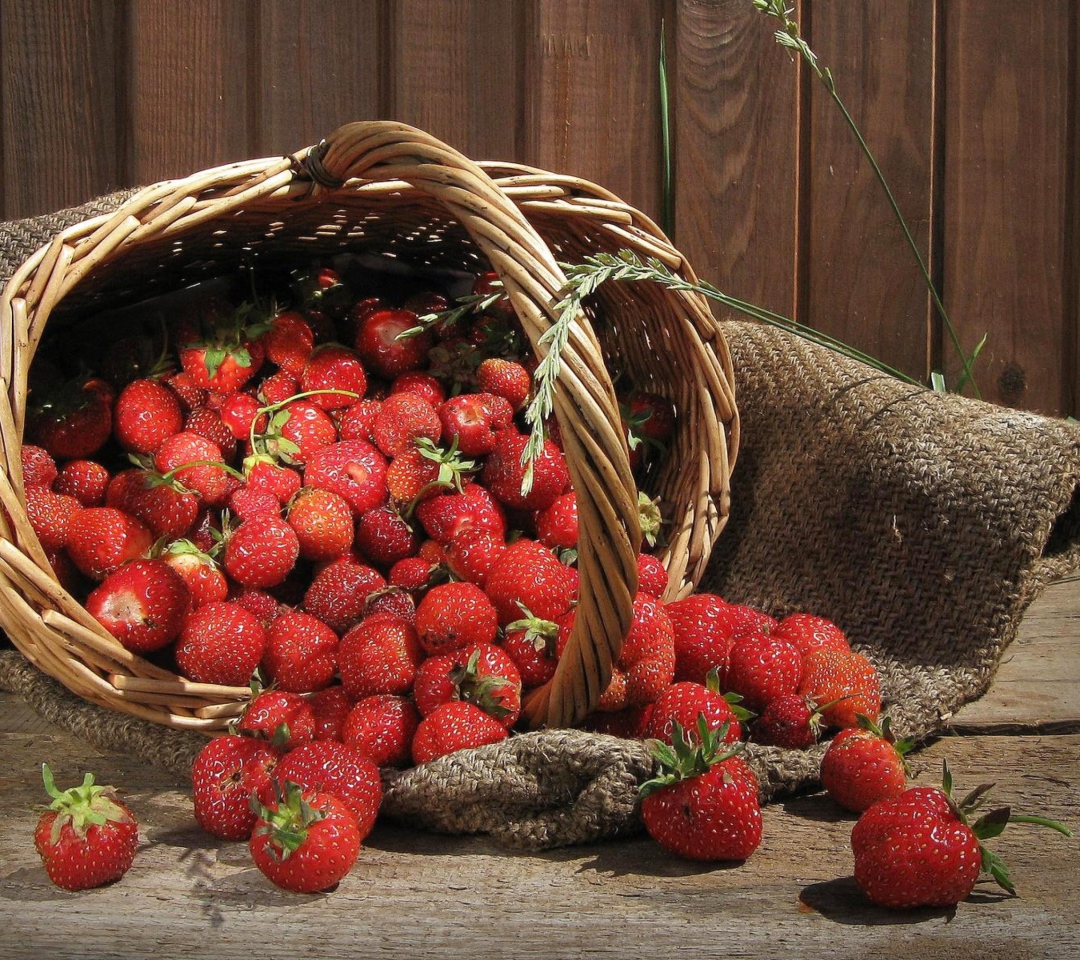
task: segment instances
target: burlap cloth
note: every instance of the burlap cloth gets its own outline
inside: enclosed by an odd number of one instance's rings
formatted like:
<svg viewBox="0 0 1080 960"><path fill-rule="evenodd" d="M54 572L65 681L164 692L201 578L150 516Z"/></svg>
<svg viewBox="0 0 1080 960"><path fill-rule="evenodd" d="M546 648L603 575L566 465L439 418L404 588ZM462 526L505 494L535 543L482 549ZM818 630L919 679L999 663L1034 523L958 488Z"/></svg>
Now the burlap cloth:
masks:
<svg viewBox="0 0 1080 960"><path fill-rule="evenodd" d="M772 328L732 321L723 325L735 362L742 440L732 484L733 508L701 587L779 615L798 609L833 618L882 670L888 712L900 733L926 739L959 706L984 692L1027 606L1046 583L1076 568L1080 559L1080 426L913 387ZM538 849L605 838L638 830L636 787L653 767L643 744L574 731L542 731L386 775L383 815L434 831L486 833L507 844ZM103 710L76 698L10 650L0 651L0 688L20 693L45 717L99 747L128 752L184 775L203 739ZM119 195L47 217L0 225L0 276L5 280L31 252L65 226L117 206ZM801 752L748 747L766 801L814 785L823 747Z"/></svg>

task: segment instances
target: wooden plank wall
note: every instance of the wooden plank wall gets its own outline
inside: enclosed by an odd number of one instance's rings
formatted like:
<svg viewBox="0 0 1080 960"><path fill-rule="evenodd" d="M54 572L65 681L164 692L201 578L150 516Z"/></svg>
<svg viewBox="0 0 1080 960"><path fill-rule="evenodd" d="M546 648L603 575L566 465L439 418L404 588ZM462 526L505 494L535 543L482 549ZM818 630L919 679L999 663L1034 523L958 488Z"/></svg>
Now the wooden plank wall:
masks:
<svg viewBox="0 0 1080 960"><path fill-rule="evenodd" d="M675 172L673 235L700 275L739 296L821 328L922 379L941 368L955 381L958 362L878 184L824 87L772 40L774 24L744 0L0 0L0 215L11 219L46 212L117 188L178 176L226 161L289 152L356 118L393 118L420 125L477 159L511 159L593 179L659 219L663 195L657 59L663 25L669 57ZM986 399L1052 414L1077 414L1080 337L1079 15L1074 0L790 0L790 6L877 156L937 282L966 349L988 336L977 379Z"/></svg>

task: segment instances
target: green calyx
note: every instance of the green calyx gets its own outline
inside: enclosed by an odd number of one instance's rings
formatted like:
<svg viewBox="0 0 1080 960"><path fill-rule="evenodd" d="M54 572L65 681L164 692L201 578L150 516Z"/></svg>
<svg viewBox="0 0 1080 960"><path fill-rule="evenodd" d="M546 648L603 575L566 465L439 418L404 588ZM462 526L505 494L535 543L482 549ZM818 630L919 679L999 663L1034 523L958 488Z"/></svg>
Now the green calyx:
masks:
<svg viewBox="0 0 1080 960"><path fill-rule="evenodd" d="M642 536L645 542L650 548L655 547L659 539L663 523L663 519L660 507L660 498L651 498L643 491L638 492L638 517Z"/></svg>
<svg viewBox="0 0 1080 960"><path fill-rule="evenodd" d="M476 650L470 656L466 664L456 663L448 677L454 685L454 699L472 703L497 719L509 716L512 711L504 705L505 695L502 691L511 683L505 677L490 675L480 675L479 670L480 651Z"/></svg>
<svg viewBox="0 0 1080 960"><path fill-rule="evenodd" d="M62 791L57 787L50 767L46 763L41 766L45 790L52 799L48 808L58 814L52 825L51 840L54 844L59 841L62 827L69 823L77 836L83 837L91 825L102 826L109 822L128 822L132 818L116 801L114 787L95 785L93 773L86 772L82 784Z"/></svg>
<svg viewBox="0 0 1080 960"><path fill-rule="evenodd" d="M642 784L639 789L639 800L670 785L705 774L715 765L740 754L743 750L743 743L726 743L725 739L730 728L730 722L724 722L719 728L710 728L704 714L698 714L696 736L692 736L676 721L672 724L672 745L656 740L649 740L650 752L658 762L659 768L656 776Z"/></svg>
<svg viewBox="0 0 1080 960"><path fill-rule="evenodd" d="M560 627L553 621L538 617L525 607L523 603L517 602L524 615L523 618L510 623L504 629L507 634L524 630L524 639L526 643L530 643L538 652L546 651L553 657L555 653L555 647Z"/></svg>
<svg viewBox="0 0 1080 960"><path fill-rule="evenodd" d="M260 835L267 835L269 839L268 846L272 856L283 862L301 847L307 838L309 828L325 818L325 814L311 805L304 795L303 789L294 781L286 781L283 785L274 781L275 802L272 808L262 804L254 794L251 800L251 808L260 821L254 831Z"/></svg>

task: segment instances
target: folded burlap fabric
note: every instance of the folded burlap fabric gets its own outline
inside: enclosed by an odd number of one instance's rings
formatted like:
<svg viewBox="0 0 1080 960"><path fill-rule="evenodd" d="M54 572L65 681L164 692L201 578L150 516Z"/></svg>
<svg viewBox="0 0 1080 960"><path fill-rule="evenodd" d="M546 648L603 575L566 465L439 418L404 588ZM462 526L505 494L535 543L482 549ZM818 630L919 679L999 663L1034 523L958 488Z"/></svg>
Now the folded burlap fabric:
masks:
<svg viewBox="0 0 1080 960"><path fill-rule="evenodd" d="M835 620L882 671L887 708L899 733L924 738L940 727L943 718L985 691L1026 607L1044 585L1080 564L1080 426L913 387L774 328L729 321L723 328L734 359L743 437L732 481L733 508L701 588L779 615L799 608ZM595 840L639 830L635 789L653 768L644 744L575 731L553 730L515 736L506 742L386 774L384 815L435 831L486 833L507 844L535 849ZM19 692L44 716L98 746L132 753L185 776L202 738L96 708L74 696L10 651L0 651L0 688ZM117 195L53 216L0 225L0 276L5 280L28 255L62 227L118 205ZM792 751L748 746L765 801L812 786L823 749Z"/></svg>

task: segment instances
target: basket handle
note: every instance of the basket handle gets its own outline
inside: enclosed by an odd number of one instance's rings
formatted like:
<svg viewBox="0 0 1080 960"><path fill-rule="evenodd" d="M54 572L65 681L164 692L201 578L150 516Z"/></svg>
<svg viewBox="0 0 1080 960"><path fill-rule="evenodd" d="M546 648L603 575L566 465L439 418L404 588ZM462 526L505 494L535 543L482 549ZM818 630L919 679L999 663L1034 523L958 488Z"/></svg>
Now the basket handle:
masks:
<svg viewBox="0 0 1080 960"><path fill-rule="evenodd" d="M597 338L583 314L574 320L561 362L554 406L578 503L580 592L574 627L553 679L528 697L523 710L531 726L569 726L583 719L604 692L630 626L637 583L637 555L640 544L637 497L614 390ZM553 308L567 280L548 248L517 207L477 164L427 133L396 121L346 123L317 145L295 154L298 176L312 180L312 193L349 189L350 181L400 180L440 201L464 228L500 277L538 358L547 351L540 339L556 320Z"/></svg>

